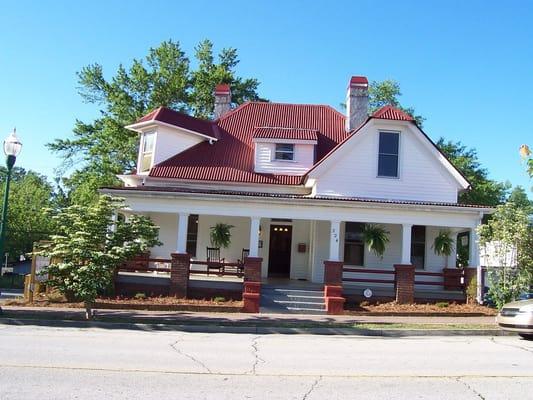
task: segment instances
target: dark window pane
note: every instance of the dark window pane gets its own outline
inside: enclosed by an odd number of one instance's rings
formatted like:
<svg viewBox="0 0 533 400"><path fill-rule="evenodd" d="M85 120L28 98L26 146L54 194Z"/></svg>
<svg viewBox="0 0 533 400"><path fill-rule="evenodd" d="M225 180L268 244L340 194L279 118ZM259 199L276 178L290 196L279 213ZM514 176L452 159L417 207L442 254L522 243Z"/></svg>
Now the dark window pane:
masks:
<svg viewBox="0 0 533 400"><path fill-rule="evenodd" d="M390 132L380 132L379 151L380 154L393 154L398 155L399 143L399 134Z"/></svg>
<svg viewBox="0 0 533 400"><path fill-rule="evenodd" d="M344 261L346 264L353 265L364 266L364 245L361 243L351 243L345 242L344 251Z"/></svg>
<svg viewBox="0 0 533 400"><path fill-rule="evenodd" d="M294 158L294 144L278 143L275 148L275 159L278 160L293 160Z"/></svg>
<svg viewBox="0 0 533 400"><path fill-rule="evenodd" d="M378 171L378 176L397 177L398 175L398 155L389 155L379 154Z"/></svg>
<svg viewBox="0 0 533 400"><path fill-rule="evenodd" d="M416 225L412 227L411 236L411 263L417 268L422 270L425 266L426 236L426 226L420 226Z"/></svg>
<svg viewBox="0 0 533 400"><path fill-rule="evenodd" d="M346 222L345 227L344 261L346 264L364 266L364 246L363 241L362 232L364 225L363 223L350 222Z"/></svg>
<svg viewBox="0 0 533 400"><path fill-rule="evenodd" d="M277 145L276 143L276 151L284 151L293 152L294 146L293 144L278 143Z"/></svg>
<svg viewBox="0 0 533 400"><path fill-rule="evenodd" d="M186 252L193 257L197 256L196 255L197 242L198 226L198 215L191 214L189 216L187 230L187 235Z"/></svg>
<svg viewBox="0 0 533 400"><path fill-rule="evenodd" d="M276 152L275 158L278 160L293 160L293 153L280 152Z"/></svg>

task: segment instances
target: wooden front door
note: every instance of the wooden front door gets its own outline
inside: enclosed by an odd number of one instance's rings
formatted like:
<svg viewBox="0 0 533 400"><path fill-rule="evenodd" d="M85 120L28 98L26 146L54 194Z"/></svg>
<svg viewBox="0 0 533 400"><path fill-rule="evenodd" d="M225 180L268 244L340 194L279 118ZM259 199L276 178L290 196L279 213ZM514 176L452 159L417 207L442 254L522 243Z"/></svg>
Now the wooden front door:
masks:
<svg viewBox="0 0 533 400"><path fill-rule="evenodd" d="M268 276L283 276L288 277L290 274L291 246L292 240L292 226L286 225L270 225L269 259Z"/></svg>

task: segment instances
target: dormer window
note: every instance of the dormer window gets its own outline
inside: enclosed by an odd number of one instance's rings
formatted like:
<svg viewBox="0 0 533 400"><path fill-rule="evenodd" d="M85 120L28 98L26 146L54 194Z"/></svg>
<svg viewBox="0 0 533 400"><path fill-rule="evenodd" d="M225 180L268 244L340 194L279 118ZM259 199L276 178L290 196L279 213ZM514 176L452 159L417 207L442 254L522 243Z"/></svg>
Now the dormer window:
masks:
<svg viewBox="0 0 533 400"><path fill-rule="evenodd" d="M275 160L282 161L293 161L294 159L294 144L284 143L276 143L275 150Z"/></svg>
<svg viewBox="0 0 533 400"><path fill-rule="evenodd" d="M139 172L148 172L152 165L153 156L155 141L155 132L143 133L140 154L140 165Z"/></svg>
<svg viewBox="0 0 533 400"><path fill-rule="evenodd" d="M399 132L379 132L379 143L378 166L378 177L384 177L397 178L399 175Z"/></svg>

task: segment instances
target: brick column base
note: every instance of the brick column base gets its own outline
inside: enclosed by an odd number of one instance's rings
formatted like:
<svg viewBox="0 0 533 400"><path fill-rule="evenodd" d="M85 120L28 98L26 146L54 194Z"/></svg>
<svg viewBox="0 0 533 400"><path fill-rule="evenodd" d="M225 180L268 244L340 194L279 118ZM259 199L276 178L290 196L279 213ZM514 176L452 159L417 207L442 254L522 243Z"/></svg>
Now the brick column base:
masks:
<svg viewBox="0 0 533 400"><path fill-rule="evenodd" d="M260 290L261 282L253 282L247 281L249 282L244 282L243 287L243 305L242 312L247 313L259 313L260 309Z"/></svg>
<svg viewBox="0 0 533 400"><path fill-rule="evenodd" d="M261 271L262 257L245 257L244 262L244 281L257 282L261 282Z"/></svg>
<svg viewBox="0 0 533 400"><path fill-rule="evenodd" d="M333 261L326 260L324 263L324 285L342 286L342 280L343 262L339 261Z"/></svg>
<svg viewBox="0 0 533 400"><path fill-rule="evenodd" d="M324 290L324 294L326 309L327 314L334 315L339 315L343 314L345 299L342 295L342 286L325 285Z"/></svg>
<svg viewBox="0 0 533 400"><path fill-rule="evenodd" d="M414 291L415 269L415 265L403 264L394 264L395 274L395 286L396 302L400 304L410 304L414 302Z"/></svg>
<svg viewBox="0 0 533 400"><path fill-rule="evenodd" d="M190 261L190 255L185 253L171 253L171 260L170 284L169 295L182 298L187 298L188 283L189 279Z"/></svg>
<svg viewBox="0 0 533 400"><path fill-rule="evenodd" d="M456 268L443 268L443 284L444 290L462 290L463 287L461 281L462 276L463 272L462 269Z"/></svg>
<svg viewBox="0 0 533 400"><path fill-rule="evenodd" d="M463 271L464 275L464 289L466 297L467 304L472 304L476 302L476 298L478 290L477 291L477 268L473 267L465 267ZM476 289L470 292L470 285L476 285Z"/></svg>

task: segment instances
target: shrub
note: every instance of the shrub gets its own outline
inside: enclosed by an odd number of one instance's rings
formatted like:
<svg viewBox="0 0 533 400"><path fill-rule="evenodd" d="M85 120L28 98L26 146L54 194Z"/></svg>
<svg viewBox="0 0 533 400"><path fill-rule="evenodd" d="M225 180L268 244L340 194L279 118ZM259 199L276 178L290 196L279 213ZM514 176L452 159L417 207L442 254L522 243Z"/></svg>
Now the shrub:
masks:
<svg viewBox="0 0 533 400"><path fill-rule="evenodd" d="M217 303L221 302L225 302L227 300L222 296L218 296L216 297L215 298L214 296L213 301Z"/></svg>
<svg viewBox="0 0 533 400"><path fill-rule="evenodd" d="M145 293L139 292L141 293L136 293L134 297L137 300L143 300L147 298L145 297L147 297Z"/></svg>
<svg viewBox="0 0 533 400"><path fill-rule="evenodd" d="M58 291L54 291L46 295L48 301L51 303L61 303L66 301L66 299L64 295Z"/></svg>
<svg viewBox="0 0 533 400"><path fill-rule="evenodd" d="M437 307L442 308L446 308L450 305L449 304L448 302L437 302L436 305Z"/></svg>

